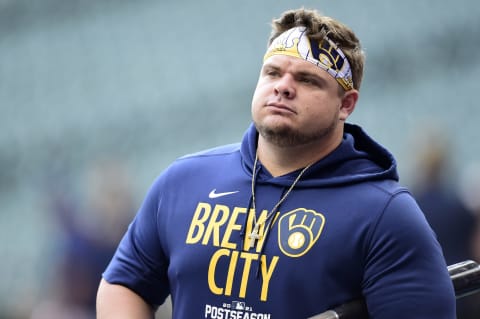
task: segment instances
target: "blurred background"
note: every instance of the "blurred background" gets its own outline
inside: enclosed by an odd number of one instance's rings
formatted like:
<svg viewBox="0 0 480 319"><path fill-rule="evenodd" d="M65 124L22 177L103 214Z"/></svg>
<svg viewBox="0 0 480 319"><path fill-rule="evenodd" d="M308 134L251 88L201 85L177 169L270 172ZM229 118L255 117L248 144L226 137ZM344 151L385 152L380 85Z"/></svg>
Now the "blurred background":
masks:
<svg viewBox="0 0 480 319"><path fill-rule="evenodd" d="M0 274L0 318L93 318L95 291L102 271L154 178L176 157L221 144L239 141L250 122L250 103L270 31L269 21L287 9L300 7L315 8L348 24L360 38L367 54L367 62L360 100L350 122L358 123L397 157L402 183L411 188L438 235L449 263L480 256L480 237L475 227L480 205L480 144L477 124L480 114L476 99L480 89L480 2L476 0L439 1L434 0L376 1L210 0L206 1L186 0L0 0ZM467 304L462 318L472 318L480 313ZM168 318L168 305L159 312L158 318Z"/></svg>

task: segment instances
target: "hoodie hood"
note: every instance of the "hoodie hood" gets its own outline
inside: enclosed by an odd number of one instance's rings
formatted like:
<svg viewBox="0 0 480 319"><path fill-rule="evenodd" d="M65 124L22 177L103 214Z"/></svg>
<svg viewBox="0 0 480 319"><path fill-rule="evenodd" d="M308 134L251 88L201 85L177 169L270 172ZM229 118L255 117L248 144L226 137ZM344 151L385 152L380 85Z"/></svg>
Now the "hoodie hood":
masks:
<svg viewBox="0 0 480 319"><path fill-rule="evenodd" d="M344 134L342 142L336 149L313 165L307 170L296 187L330 187L351 184L368 181L392 179L398 182L398 176L396 162L392 154L366 134L361 127L353 124L346 123L344 126ZM255 162L258 134L255 127L252 123L244 136L241 145L241 151L244 169L252 176L254 160ZM269 180L267 182L289 187L298 174L298 171L281 176L273 178L269 172L260 165L256 164L259 168L256 178L258 182Z"/></svg>

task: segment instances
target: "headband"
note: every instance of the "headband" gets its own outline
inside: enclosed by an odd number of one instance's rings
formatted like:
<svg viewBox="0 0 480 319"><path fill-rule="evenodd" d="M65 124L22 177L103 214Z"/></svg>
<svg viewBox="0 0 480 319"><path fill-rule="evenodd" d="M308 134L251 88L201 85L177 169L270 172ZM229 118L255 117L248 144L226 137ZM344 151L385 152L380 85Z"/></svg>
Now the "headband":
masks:
<svg viewBox="0 0 480 319"><path fill-rule="evenodd" d="M354 89L351 67L343 51L331 40L327 36L320 42L308 38L306 31L306 27L295 27L286 31L273 40L264 57L264 61L268 58L274 55L285 55L300 58L314 64L320 68L326 71L347 91Z"/></svg>

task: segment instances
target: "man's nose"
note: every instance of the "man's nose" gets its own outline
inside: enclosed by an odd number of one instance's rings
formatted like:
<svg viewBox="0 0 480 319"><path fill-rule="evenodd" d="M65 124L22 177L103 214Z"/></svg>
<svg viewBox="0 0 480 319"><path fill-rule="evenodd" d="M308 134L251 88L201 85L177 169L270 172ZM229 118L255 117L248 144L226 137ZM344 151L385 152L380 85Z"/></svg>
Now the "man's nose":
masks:
<svg viewBox="0 0 480 319"><path fill-rule="evenodd" d="M294 86L294 80L291 76L291 75L286 74L278 80L274 87L275 94L290 99L295 97L296 92Z"/></svg>

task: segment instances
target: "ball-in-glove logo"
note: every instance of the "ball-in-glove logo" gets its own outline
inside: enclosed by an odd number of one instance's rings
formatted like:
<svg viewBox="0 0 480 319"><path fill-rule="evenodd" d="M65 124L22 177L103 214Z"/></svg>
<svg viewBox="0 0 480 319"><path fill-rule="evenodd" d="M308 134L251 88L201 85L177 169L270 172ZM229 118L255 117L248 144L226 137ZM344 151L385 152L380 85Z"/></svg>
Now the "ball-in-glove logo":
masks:
<svg viewBox="0 0 480 319"><path fill-rule="evenodd" d="M319 238L324 226L325 221L325 217L321 214L311 210L300 208L287 213L280 218L278 226L278 240L281 251L286 255L292 257L299 257L305 254L314 244Z"/></svg>

